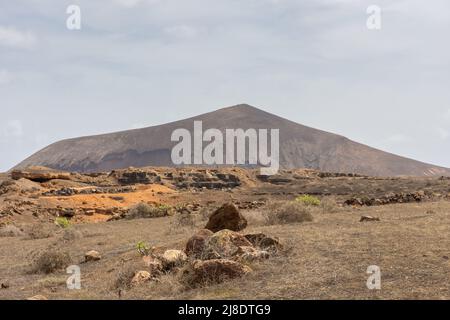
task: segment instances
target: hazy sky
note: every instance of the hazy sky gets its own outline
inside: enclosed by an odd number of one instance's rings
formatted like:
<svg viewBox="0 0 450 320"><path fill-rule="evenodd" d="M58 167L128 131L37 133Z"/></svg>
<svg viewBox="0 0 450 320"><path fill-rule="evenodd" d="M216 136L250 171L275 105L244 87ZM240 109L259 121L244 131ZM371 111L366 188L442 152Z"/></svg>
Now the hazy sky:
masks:
<svg viewBox="0 0 450 320"><path fill-rule="evenodd" d="M446 0L373 0L369 1L331 0L23 0L1 0L0 10L0 171L8 169L41 148L60 139L154 125L172 121L244 102L300 123L346 136L351 139L385 150L435 164L450 167L450 2ZM66 26L66 9L71 4L80 5L82 30L68 30ZM381 8L382 30L367 30L367 7L373 3Z"/></svg>

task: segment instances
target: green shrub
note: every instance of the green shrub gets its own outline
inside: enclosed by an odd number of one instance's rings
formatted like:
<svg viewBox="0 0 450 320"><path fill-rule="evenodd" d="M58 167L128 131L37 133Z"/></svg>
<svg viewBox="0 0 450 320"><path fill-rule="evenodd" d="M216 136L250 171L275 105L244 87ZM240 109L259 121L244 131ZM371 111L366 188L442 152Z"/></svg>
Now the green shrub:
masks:
<svg viewBox="0 0 450 320"><path fill-rule="evenodd" d="M149 255L150 251L150 249L146 244L144 241L139 241L136 245L136 249L140 255L145 256Z"/></svg>
<svg viewBox="0 0 450 320"><path fill-rule="evenodd" d="M319 206L320 204L320 200L316 197L309 195L306 194L304 195L299 196L294 200L308 206Z"/></svg>
<svg viewBox="0 0 450 320"><path fill-rule="evenodd" d="M59 226L64 229L70 227L70 221L65 217L57 217L55 220L55 224Z"/></svg>

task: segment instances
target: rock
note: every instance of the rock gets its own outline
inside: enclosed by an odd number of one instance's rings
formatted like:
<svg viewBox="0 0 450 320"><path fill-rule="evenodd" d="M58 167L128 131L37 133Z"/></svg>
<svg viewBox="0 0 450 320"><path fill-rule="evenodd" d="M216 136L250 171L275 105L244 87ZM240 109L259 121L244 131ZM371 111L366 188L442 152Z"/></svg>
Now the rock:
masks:
<svg viewBox="0 0 450 320"><path fill-rule="evenodd" d="M233 260L223 259L203 260L196 260L187 268L183 272L181 278L185 284L192 287L223 282L228 279L238 278L252 271L251 268Z"/></svg>
<svg viewBox="0 0 450 320"><path fill-rule="evenodd" d="M152 274L156 274L160 273L163 269L163 265L161 261L161 260L151 256L144 256L143 259L145 266L148 267L148 268Z"/></svg>
<svg viewBox="0 0 450 320"><path fill-rule="evenodd" d="M366 222L375 221L380 221L380 218L371 216L366 215L368 216L361 216L360 221L361 222L363 222L368 221Z"/></svg>
<svg viewBox="0 0 450 320"><path fill-rule="evenodd" d="M8 282L2 282L0 285L0 289L8 289L10 286Z"/></svg>
<svg viewBox="0 0 450 320"><path fill-rule="evenodd" d="M215 211L210 217L208 222L205 228L215 232L225 229L235 231L239 231L244 229L247 225L247 221L241 214L238 209L235 205L231 203L227 203L222 206Z"/></svg>
<svg viewBox="0 0 450 320"><path fill-rule="evenodd" d="M152 276L150 272L146 271L137 271L131 281L131 286L137 286L149 281L152 280Z"/></svg>
<svg viewBox="0 0 450 320"><path fill-rule="evenodd" d="M31 297L30 297L25 300L48 300L48 298L42 295L36 295Z"/></svg>
<svg viewBox="0 0 450 320"><path fill-rule="evenodd" d="M90 252L85 253L85 262L93 261L97 261L101 259L101 257L100 253L94 250L88 251Z"/></svg>
<svg viewBox="0 0 450 320"><path fill-rule="evenodd" d="M246 246L242 246L238 248L238 249L233 255L233 260L240 262L252 262L254 261L268 259L270 255L268 254L270 253L264 250L260 250L253 247Z"/></svg>
<svg viewBox="0 0 450 320"><path fill-rule="evenodd" d="M163 269L167 270L176 267L181 266L185 264L187 260L187 256L183 251L179 250L166 250L162 255L160 258L162 263Z"/></svg>
<svg viewBox="0 0 450 320"><path fill-rule="evenodd" d="M251 242L253 246L268 251L274 252L279 251L283 249L283 247L278 238L276 238L270 237L262 233L255 233L253 234L247 234L246 233L245 238Z"/></svg>
<svg viewBox="0 0 450 320"><path fill-rule="evenodd" d="M209 237L206 243L205 250L207 252L211 255L216 254L223 258L228 258L232 256L240 246L253 246L242 234L229 230L225 229L215 233Z"/></svg>
<svg viewBox="0 0 450 320"><path fill-rule="evenodd" d="M213 232L207 229L202 229L195 234L187 241L185 251L188 256L194 258L201 259L201 256L205 253L206 243L208 239L212 234L213 236Z"/></svg>

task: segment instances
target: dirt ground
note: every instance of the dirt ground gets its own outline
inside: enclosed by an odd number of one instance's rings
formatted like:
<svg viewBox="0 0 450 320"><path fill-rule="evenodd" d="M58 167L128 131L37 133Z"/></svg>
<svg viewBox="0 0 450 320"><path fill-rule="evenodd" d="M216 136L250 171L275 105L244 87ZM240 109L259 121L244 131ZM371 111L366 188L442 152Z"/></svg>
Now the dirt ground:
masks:
<svg viewBox="0 0 450 320"><path fill-rule="evenodd" d="M314 221L300 224L274 226L250 225L246 231L260 231L278 237L290 246L291 250L285 255L253 265L254 272L240 279L199 289L184 289L177 281L176 276L163 277L160 282L152 283L121 293L121 299L381 299L450 299L450 202L434 202L425 204L405 204L345 210L337 213L319 213L314 216ZM130 263L140 263L140 258L133 246L139 241L146 241L152 245L181 249L194 228L176 229L171 228L172 217L77 225L73 228L82 232L83 238L72 241L63 241L61 231L48 239L28 240L18 237L0 238L0 281L9 283L9 288L0 290L0 299L22 299L38 294L44 295L51 299L119 299L118 292L113 286L119 271ZM48 275L30 273L31 256L51 246L61 247L69 252L75 263L80 265L82 274L82 290L69 290L66 286L67 273L59 272ZM369 265L378 265L381 270L381 290L369 290L365 284L369 276L366 272ZM104 256L100 261L83 263L83 254L89 250L97 250ZM380 222L360 223L359 217L366 214L380 217ZM203 221L198 221L199 228Z"/></svg>
<svg viewBox="0 0 450 320"><path fill-rule="evenodd" d="M0 236L0 299L23 299L36 295L42 295L50 299L450 299L450 202L448 198L450 183L448 179L431 178L421 179L408 178L334 177L318 178L309 172L300 174L291 172L269 183L256 180L254 175L246 173L239 187L214 189L196 188L181 189L163 179L161 183L136 184L130 192L117 191L91 194L49 195L50 183L19 180L3 184L0 204L3 209L0 221L4 226L18 226L15 234ZM142 270L145 265L135 246L140 242L162 249L184 249L188 238L205 225L211 212L225 202L234 202L249 222L243 233L261 232L280 239L286 250L266 260L251 263L252 272L241 278L198 288L187 288L181 284L179 273L168 273L153 281L131 288L119 288L116 284L118 279L129 270ZM189 211L190 223L180 223L180 213L158 218L109 220L110 214L77 214L70 218L70 227L64 229L55 225L55 216L44 211L85 207L101 209L116 207L125 210L140 202L182 207ZM318 207L313 212L313 222L268 225L264 218L264 210L271 201L291 201L301 194L316 194L323 203L330 202L331 206ZM80 266L82 284L80 290L67 288L66 281L70 275L63 269L47 274L33 271L34 262L39 255L54 249L65 252L71 257L71 264ZM388 198L397 203L382 205L344 205L347 198ZM370 290L367 286L368 266L379 266L381 273L381 289ZM64 191L67 186L78 186L80 181L53 181L54 190ZM97 250L103 257L98 261L84 262L85 252ZM378 217L380 221L359 222L364 215ZM421 198L409 198L398 194L415 194ZM9 176L3 175L4 182Z"/></svg>

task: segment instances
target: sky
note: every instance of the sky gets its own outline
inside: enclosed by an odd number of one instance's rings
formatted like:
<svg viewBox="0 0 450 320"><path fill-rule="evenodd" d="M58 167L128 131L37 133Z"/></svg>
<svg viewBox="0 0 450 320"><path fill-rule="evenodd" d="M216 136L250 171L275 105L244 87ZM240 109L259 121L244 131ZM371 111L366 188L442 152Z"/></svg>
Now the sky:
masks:
<svg viewBox="0 0 450 320"><path fill-rule="evenodd" d="M0 171L5 171L47 145L62 139L162 124L237 104L246 103L299 123L345 136L351 139L380 149L434 164L450 167L450 4L447 0L353 0L39 0L2 0L0 4ZM70 15L66 11L71 4L79 6L81 14L81 30L69 30L66 23ZM371 14L366 11L371 4L380 7L381 29L369 29L366 23Z"/></svg>

